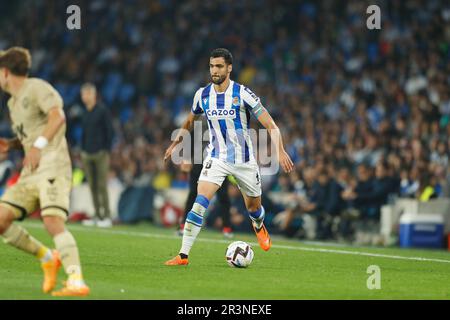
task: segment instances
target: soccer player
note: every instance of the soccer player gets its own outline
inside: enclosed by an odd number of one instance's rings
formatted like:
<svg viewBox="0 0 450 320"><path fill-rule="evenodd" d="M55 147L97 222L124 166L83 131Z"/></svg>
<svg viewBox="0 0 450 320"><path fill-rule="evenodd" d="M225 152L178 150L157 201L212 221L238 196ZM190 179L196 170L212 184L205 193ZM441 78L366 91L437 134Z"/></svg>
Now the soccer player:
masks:
<svg viewBox="0 0 450 320"><path fill-rule="evenodd" d="M208 156L203 163L203 169L198 182L196 200L187 216L184 228L181 250L178 255L164 264L171 266L188 264L188 256L195 240L201 229L203 221L203 216L207 209L210 201L228 175L233 175L238 183L255 232L260 246L265 252L271 248L271 240L267 230L263 223L265 215L264 209L261 205L261 185L259 168L254 157L252 144L248 130L250 113L267 129L276 148L278 159L284 171L289 173L293 168L293 164L289 156L284 149L280 131L270 115L253 92L244 86L229 79L232 71L233 57L227 49L219 48L211 52L209 63L210 74L212 82L205 87L198 90L195 94L191 112L181 128L191 131L195 120L202 114L206 116L210 133L210 140ZM165 153L164 160L169 160L174 149L182 140L182 129Z"/></svg>
<svg viewBox="0 0 450 320"><path fill-rule="evenodd" d="M6 190L5 194L0 199L0 234L7 244L36 256L40 261L44 272L43 293L50 293L54 296L85 296L89 294L89 289L83 279L78 250L74 237L64 226L68 213L72 171L68 148L65 136L66 129L62 98L50 84L41 79L28 77L31 64L31 56L27 48L13 47L0 54L0 88L11 96L7 103L16 139L0 139L0 152L7 152L12 149L23 149L25 154L22 171L16 184ZM23 220L26 216L40 208L45 228L53 238L56 250L52 250L34 238L22 227L13 220ZM61 291L53 291L61 263L69 277Z"/></svg>

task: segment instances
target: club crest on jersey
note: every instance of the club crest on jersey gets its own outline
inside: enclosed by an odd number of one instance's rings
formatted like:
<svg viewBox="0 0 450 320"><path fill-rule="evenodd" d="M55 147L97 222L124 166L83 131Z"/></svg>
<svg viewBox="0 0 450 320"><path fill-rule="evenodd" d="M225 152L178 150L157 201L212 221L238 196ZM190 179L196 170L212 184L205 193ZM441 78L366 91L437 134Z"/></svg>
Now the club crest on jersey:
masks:
<svg viewBox="0 0 450 320"><path fill-rule="evenodd" d="M233 106L239 106L240 102L240 101L239 97L234 97L232 103Z"/></svg>
<svg viewBox="0 0 450 320"><path fill-rule="evenodd" d="M236 110L234 109L208 109L206 113L209 120L210 119L218 119L235 118L236 116Z"/></svg>

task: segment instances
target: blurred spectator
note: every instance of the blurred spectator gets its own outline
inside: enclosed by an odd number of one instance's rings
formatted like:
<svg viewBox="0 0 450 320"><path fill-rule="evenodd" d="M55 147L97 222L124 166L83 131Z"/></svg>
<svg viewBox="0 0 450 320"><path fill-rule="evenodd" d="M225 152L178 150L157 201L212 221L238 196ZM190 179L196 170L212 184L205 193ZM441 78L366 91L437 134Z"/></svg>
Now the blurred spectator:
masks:
<svg viewBox="0 0 450 320"><path fill-rule="evenodd" d="M88 226L111 227L112 223L109 204L109 199L107 186L110 160L110 152L113 136L112 121L108 109L97 100L97 88L91 83L85 83L81 88L81 92L82 100L87 109L83 116L82 125L82 143L81 147L82 151L81 156L84 171L86 175L89 185L95 210L95 218L83 221L83 224Z"/></svg>
<svg viewBox="0 0 450 320"><path fill-rule="evenodd" d="M369 219L378 221L380 217L380 210L382 205L388 203L388 197L390 193L395 193L398 188L397 185L397 181L388 176L388 166L383 162L378 162L375 168L375 177L372 177L371 169L369 169L367 165L363 164L358 166L358 181L356 186L343 191L342 196L345 200L351 201L356 209L358 209L363 219Z"/></svg>

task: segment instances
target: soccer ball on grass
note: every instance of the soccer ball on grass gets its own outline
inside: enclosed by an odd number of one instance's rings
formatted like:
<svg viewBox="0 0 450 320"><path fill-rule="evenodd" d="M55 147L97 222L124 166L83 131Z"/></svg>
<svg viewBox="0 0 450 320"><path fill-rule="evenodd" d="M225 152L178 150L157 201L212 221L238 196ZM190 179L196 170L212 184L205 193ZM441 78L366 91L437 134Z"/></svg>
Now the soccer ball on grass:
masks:
<svg viewBox="0 0 450 320"><path fill-rule="evenodd" d="M253 259L254 253L250 245L245 242L241 241L235 241L229 245L226 251L226 261L231 267L244 268L248 267L251 263Z"/></svg>

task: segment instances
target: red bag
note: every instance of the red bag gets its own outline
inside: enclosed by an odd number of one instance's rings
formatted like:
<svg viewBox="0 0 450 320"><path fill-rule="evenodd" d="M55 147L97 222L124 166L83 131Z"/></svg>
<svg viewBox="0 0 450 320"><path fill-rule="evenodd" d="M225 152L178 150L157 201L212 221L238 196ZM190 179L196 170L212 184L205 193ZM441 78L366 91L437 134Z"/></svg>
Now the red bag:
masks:
<svg viewBox="0 0 450 320"><path fill-rule="evenodd" d="M183 210L169 203L165 203L165 205L161 208L160 213L161 223L166 227L171 227L177 225L178 225L179 220L183 214Z"/></svg>

